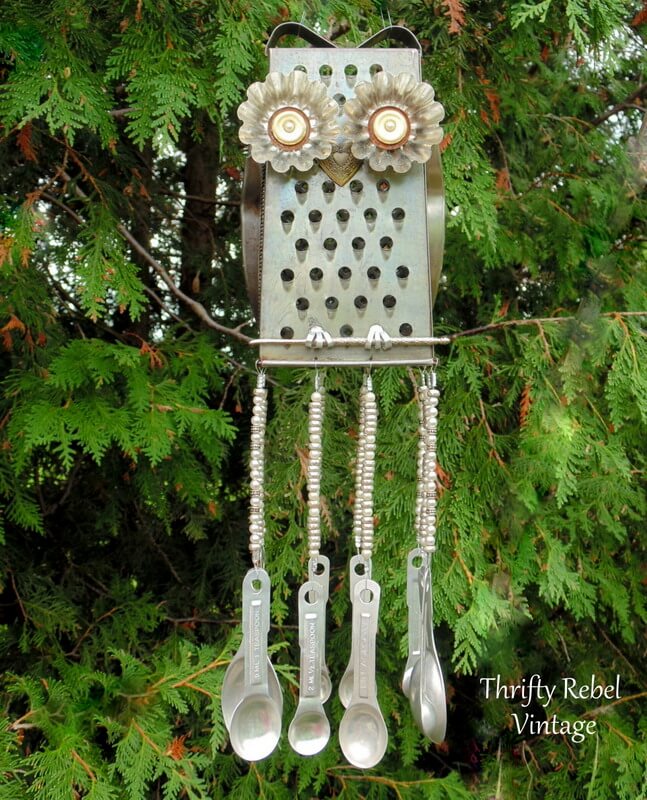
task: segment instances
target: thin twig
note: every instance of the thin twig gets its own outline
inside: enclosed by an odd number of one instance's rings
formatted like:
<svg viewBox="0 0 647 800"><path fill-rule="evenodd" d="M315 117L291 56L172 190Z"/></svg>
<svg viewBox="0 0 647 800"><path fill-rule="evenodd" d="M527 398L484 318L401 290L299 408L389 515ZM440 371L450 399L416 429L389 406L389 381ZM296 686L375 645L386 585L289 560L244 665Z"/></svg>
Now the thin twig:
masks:
<svg viewBox="0 0 647 800"><path fill-rule="evenodd" d="M447 335L451 341L464 337L476 335L503 328L569 322L576 321L578 317L572 316L566 316L562 317L534 318L509 320L481 326ZM628 311L624 312L620 311L606 312L600 315L600 317L627 317L642 316L647 317L647 310L642 311Z"/></svg>
<svg viewBox="0 0 647 800"><path fill-rule="evenodd" d="M630 94L622 101L618 103L594 119L590 124L596 127L603 123L609 118L626 108L632 106L633 101L641 97L647 90L647 83L642 83L635 91Z"/></svg>
<svg viewBox="0 0 647 800"><path fill-rule="evenodd" d="M232 337L244 343L249 343L252 338L241 333L239 329L233 329L223 325L214 320L203 305L186 294L177 286L164 266L156 260L123 223L118 223L116 227L118 231L130 245L154 270L162 279L174 295L184 303L206 325L214 330ZM79 198L87 201L90 196L74 182L74 191ZM61 176L68 182L72 182L71 176L63 171Z"/></svg>
<svg viewBox="0 0 647 800"><path fill-rule="evenodd" d="M94 783L97 781L96 777L94 773L90 767L79 755L76 750L72 749L71 754L74 760L78 762Z"/></svg>

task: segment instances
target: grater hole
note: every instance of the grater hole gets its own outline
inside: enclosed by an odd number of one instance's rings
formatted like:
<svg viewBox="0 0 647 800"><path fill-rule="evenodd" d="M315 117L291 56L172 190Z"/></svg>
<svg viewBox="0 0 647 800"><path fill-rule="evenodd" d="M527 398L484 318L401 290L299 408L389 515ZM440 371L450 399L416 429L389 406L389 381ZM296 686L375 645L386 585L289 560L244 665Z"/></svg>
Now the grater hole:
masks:
<svg viewBox="0 0 647 800"><path fill-rule="evenodd" d="M285 224L291 224L294 220L294 212L286 210L281 213L281 222Z"/></svg>
<svg viewBox="0 0 647 800"><path fill-rule="evenodd" d="M383 69L382 65L376 63L376 64L371 65L369 71L370 75L372 76L382 71L383 71Z"/></svg>
<svg viewBox="0 0 647 800"><path fill-rule="evenodd" d="M298 194L303 194L307 193L309 187L307 181L300 180L295 183L295 192Z"/></svg>
<svg viewBox="0 0 647 800"><path fill-rule="evenodd" d="M396 304L396 298L392 295L386 295L383 299L383 304L385 308L390 309L394 308Z"/></svg>
<svg viewBox="0 0 647 800"><path fill-rule="evenodd" d="M328 310L336 310L339 305L339 301L336 297L332 296L325 299L325 305Z"/></svg>
<svg viewBox="0 0 647 800"><path fill-rule="evenodd" d="M337 242L334 238L330 237L324 240L323 244L324 248L328 251L332 251L336 250L337 246Z"/></svg>
<svg viewBox="0 0 647 800"><path fill-rule="evenodd" d="M322 280L323 276L323 269L315 267L311 269L309 274L312 281L317 282Z"/></svg>
<svg viewBox="0 0 647 800"><path fill-rule="evenodd" d="M332 76L333 70L331 66L327 64L320 65L319 72L320 76L323 78Z"/></svg>
<svg viewBox="0 0 647 800"><path fill-rule="evenodd" d="M294 335L294 331L290 326L286 326L280 329L280 337L284 339L292 339Z"/></svg>
<svg viewBox="0 0 647 800"><path fill-rule="evenodd" d="M378 192L383 193L385 193L389 191L390 187L390 183L389 181L385 179L381 179L377 184L377 188Z"/></svg>
<svg viewBox="0 0 647 800"><path fill-rule="evenodd" d="M343 109L343 107L346 102L346 97L342 94L338 93L333 96L333 98L337 103L339 107L339 113L341 113Z"/></svg>
<svg viewBox="0 0 647 800"><path fill-rule="evenodd" d="M349 280L352 274L352 270L347 266L342 266L338 271L338 275L341 280Z"/></svg>
<svg viewBox="0 0 647 800"><path fill-rule="evenodd" d="M305 73L307 73L307 69L305 65L300 64L295 66L293 71L297 71Z"/></svg>
<svg viewBox="0 0 647 800"><path fill-rule="evenodd" d="M363 185L362 181L356 179L351 181L350 188L351 192L356 194L361 193L363 189Z"/></svg>
<svg viewBox="0 0 647 800"><path fill-rule="evenodd" d="M352 241L352 248L355 250L363 250L365 246L365 240L361 237L355 237Z"/></svg>
<svg viewBox="0 0 647 800"><path fill-rule="evenodd" d="M307 298L303 297L298 297L295 304L298 311L304 311L308 309L310 304Z"/></svg>
<svg viewBox="0 0 647 800"><path fill-rule="evenodd" d="M301 238L296 240L295 245L295 249L300 252L308 251L309 244L306 239Z"/></svg>
<svg viewBox="0 0 647 800"><path fill-rule="evenodd" d="M406 215L404 209L398 207L392 210L392 218L396 221L400 221L404 219Z"/></svg>
<svg viewBox="0 0 647 800"><path fill-rule="evenodd" d="M381 270L376 266L371 266L367 271L367 275L370 280L376 281L380 278L381 274Z"/></svg>
<svg viewBox="0 0 647 800"><path fill-rule="evenodd" d="M366 297L361 295L355 297L354 302L355 307L360 310L366 308L368 301Z"/></svg>
<svg viewBox="0 0 647 800"><path fill-rule="evenodd" d="M402 280L409 278L410 271L408 267L403 265L399 265L396 270L396 277Z"/></svg>
<svg viewBox="0 0 647 800"><path fill-rule="evenodd" d="M367 208L364 212L365 219L368 223L372 223L376 221L377 215L377 211L373 208Z"/></svg>
<svg viewBox="0 0 647 800"><path fill-rule="evenodd" d="M335 186L334 182L330 180L323 181L322 188L324 194L332 194L335 190Z"/></svg>
<svg viewBox="0 0 647 800"><path fill-rule="evenodd" d="M282 282L290 282L294 280L294 270L287 268L281 271L280 275Z"/></svg>
<svg viewBox="0 0 647 800"><path fill-rule="evenodd" d="M347 77L353 77L357 76L358 72L358 69L356 65L352 64L349 64L345 66L344 72Z"/></svg>
<svg viewBox="0 0 647 800"><path fill-rule="evenodd" d="M406 337L411 335L412 331L412 326L408 323L402 323L399 328L399 332L402 336Z"/></svg>
<svg viewBox="0 0 647 800"><path fill-rule="evenodd" d="M352 326L351 326L347 324L340 327L340 335L343 337L348 337L352 336L354 331L353 330Z"/></svg>
<svg viewBox="0 0 647 800"><path fill-rule="evenodd" d="M338 209L336 216L338 221L341 222L346 222L349 220L350 214L348 210L346 209L340 209L339 211Z"/></svg>
<svg viewBox="0 0 647 800"><path fill-rule="evenodd" d="M313 210L311 211L310 211L308 216L310 221L313 223L317 223L321 221L322 217L322 215L321 211L317 210Z"/></svg>
<svg viewBox="0 0 647 800"><path fill-rule="evenodd" d="M390 251L393 246L393 241L391 237L385 236L380 239L380 246L383 250Z"/></svg>

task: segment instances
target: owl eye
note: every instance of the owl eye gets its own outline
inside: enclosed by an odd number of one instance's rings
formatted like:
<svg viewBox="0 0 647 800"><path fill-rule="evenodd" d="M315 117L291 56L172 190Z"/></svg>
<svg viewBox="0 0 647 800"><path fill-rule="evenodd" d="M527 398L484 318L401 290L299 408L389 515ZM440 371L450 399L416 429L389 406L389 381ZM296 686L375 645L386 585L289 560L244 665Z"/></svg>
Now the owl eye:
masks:
<svg viewBox="0 0 647 800"><path fill-rule="evenodd" d="M369 139L377 146L387 150L394 150L406 143L410 139L411 125L408 115L402 110L393 106L385 106L373 112L368 121Z"/></svg>
<svg viewBox="0 0 647 800"><path fill-rule="evenodd" d="M434 90L429 84L416 80L411 74L403 73L395 76L382 70L373 75L371 81L358 84L355 89L356 97L346 103L345 109L347 120L344 131L351 141L351 152L356 159L367 159L372 170L382 171L389 167L400 173L408 171L414 162L424 163L431 157L432 147L443 139L439 124L444 115L444 108L434 100Z"/></svg>
<svg viewBox="0 0 647 800"><path fill-rule="evenodd" d="M277 172L285 172L293 166L300 171L310 170L316 159L325 159L331 154L334 143L340 132L338 121L338 105L329 95L323 82L310 80L302 71L293 71L286 74L271 72L263 83L255 83L248 89L247 98L238 108L238 115L243 123L239 132L240 141L250 146L251 159L259 163L269 163Z"/></svg>
<svg viewBox="0 0 647 800"><path fill-rule="evenodd" d="M279 109L272 114L267 127L270 138L281 150L292 150L302 147L310 136L311 130L310 121L305 113L296 107L285 107Z"/></svg>

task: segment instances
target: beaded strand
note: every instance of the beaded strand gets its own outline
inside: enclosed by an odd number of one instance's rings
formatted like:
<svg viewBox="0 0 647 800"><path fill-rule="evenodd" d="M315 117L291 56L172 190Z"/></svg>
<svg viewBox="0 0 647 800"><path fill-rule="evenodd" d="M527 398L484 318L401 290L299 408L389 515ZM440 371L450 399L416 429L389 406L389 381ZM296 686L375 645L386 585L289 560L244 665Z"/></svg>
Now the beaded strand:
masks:
<svg viewBox="0 0 647 800"><path fill-rule="evenodd" d="M361 467L361 555L368 559L372 558L374 536L373 498L378 411L375 393L373 391L372 381L370 375L366 378L366 390L363 397L363 433L363 455Z"/></svg>
<svg viewBox="0 0 647 800"><path fill-rule="evenodd" d="M307 504L308 510L307 521L308 543L308 551L310 559L318 557L321 544L321 514L320 497L322 462L322 434L324 411L324 395L319 385L318 374L315 379L315 389L311 396L309 407L308 429L309 433L309 455L307 471Z"/></svg>
<svg viewBox="0 0 647 800"><path fill-rule="evenodd" d="M364 471L365 445L366 433L365 428L367 381L368 376L365 375L360 393L359 408L359 421L355 484L355 496L353 508L353 532L356 551L359 555L362 545L362 531L363 509L362 484Z"/></svg>
<svg viewBox="0 0 647 800"><path fill-rule="evenodd" d="M436 462L438 405L440 393L436 387L436 374L432 372L429 379L429 384L421 395L422 415L423 423L421 433L424 443L424 454L422 460L422 498L419 528L419 542L422 549L428 553L434 553L436 549L436 521L437 505Z"/></svg>
<svg viewBox="0 0 647 800"><path fill-rule="evenodd" d="M264 372L258 372L257 382L253 395L253 406L251 423L250 492L249 533L249 548L254 567L263 569L264 561L264 545L266 528L264 510L264 449L268 402Z"/></svg>

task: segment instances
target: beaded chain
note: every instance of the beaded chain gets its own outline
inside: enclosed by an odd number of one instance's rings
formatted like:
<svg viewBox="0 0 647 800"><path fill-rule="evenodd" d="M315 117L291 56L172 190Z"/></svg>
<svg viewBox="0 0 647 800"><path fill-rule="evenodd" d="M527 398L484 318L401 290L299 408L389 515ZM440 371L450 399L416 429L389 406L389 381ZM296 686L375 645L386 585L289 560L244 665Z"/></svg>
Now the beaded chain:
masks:
<svg viewBox="0 0 647 800"><path fill-rule="evenodd" d="M434 553L436 549L436 517L437 507L436 462L438 406L440 393L436 386L436 374L432 371L428 378L424 380L419 388L420 408L420 434L418 456L418 485L416 509L416 530L418 545L425 553Z"/></svg>
<svg viewBox="0 0 647 800"><path fill-rule="evenodd" d="M363 517L362 504L362 484L365 447L365 398L367 390L367 375L365 375L360 393L359 410L359 423L356 468L355 485L355 496L353 508L353 532L355 547L358 554L360 553L362 542L362 521Z"/></svg>
<svg viewBox="0 0 647 800"><path fill-rule="evenodd" d="M324 412L324 394L319 382L318 372L315 377L315 388L310 398L308 423L309 439L309 457L307 471L308 516L307 520L308 542L308 554L311 559L318 557L321 544L321 514L320 497L322 462L322 432Z"/></svg>
<svg viewBox="0 0 647 800"><path fill-rule="evenodd" d="M373 496L378 409L370 375L365 375L360 395L359 426L356 467L355 496L353 512L353 531L355 546L358 553L368 559L372 556L374 535L373 514Z"/></svg>
<svg viewBox="0 0 647 800"><path fill-rule="evenodd" d="M250 496L249 529L250 536L249 547L254 567L259 568L264 568L264 544L266 531L264 509L264 452L265 434L267 419L267 391L264 372L260 371L257 377L257 382L253 396L253 406L251 423Z"/></svg>

